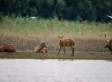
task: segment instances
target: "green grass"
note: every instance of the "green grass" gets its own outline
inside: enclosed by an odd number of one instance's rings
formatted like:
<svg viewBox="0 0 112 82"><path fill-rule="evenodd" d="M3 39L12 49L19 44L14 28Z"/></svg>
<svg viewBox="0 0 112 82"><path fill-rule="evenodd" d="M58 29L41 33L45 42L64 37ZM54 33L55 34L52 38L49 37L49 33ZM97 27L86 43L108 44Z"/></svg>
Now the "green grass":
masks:
<svg viewBox="0 0 112 82"><path fill-rule="evenodd" d="M48 50L58 50L59 47L58 38L57 36L59 35L63 35L65 39L66 38L73 38L75 41L75 50L78 51L89 51L102 52L109 51L108 49L104 49L103 45L104 46L106 42L104 35L105 31L107 34L107 39L109 39L111 38L112 30L112 23L107 23L89 22L81 22L70 21L62 20L60 21L55 18L56 19L41 19L41 18L34 20L30 20L27 18L18 17L16 18L12 18L5 16L1 22L0 20L0 36L3 32L4 33L3 37L0 37L0 42L4 44L12 44L18 49L16 50L25 51L32 50L33 52L35 47L40 45L41 41L41 40L46 41L47 47L48 45Z"/></svg>
<svg viewBox="0 0 112 82"><path fill-rule="evenodd" d="M83 23L85 22L81 23L72 21L59 21L56 19L42 19L30 20L27 18L20 18L22 17L13 18L13 19L6 16L7 17L4 17L2 22L0 23L0 27L2 31L4 31L15 32L15 33L19 32L28 33L26 34L31 33L37 32L35 33L51 32L66 33L70 32L74 32L89 33L98 33L107 32L111 33L112 31L112 23L106 23L104 24L95 22Z"/></svg>
<svg viewBox="0 0 112 82"><path fill-rule="evenodd" d="M67 55L69 54L65 55L60 54L62 55L52 54L45 55L40 53L0 53L0 58L3 59L3 58L8 59L78 59L91 60L112 60L112 55L103 55L105 54L101 55L100 55L95 54L97 55L93 54L95 55L89 54L76 54L73 56L69 55L71 54Z"/></svg>

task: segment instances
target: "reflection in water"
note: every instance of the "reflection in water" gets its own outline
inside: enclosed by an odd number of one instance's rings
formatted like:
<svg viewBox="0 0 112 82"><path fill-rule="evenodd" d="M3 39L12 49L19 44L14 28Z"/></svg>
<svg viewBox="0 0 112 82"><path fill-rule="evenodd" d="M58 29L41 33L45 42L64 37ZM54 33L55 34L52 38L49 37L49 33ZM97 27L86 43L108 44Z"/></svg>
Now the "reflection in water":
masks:
<svg viewBox="0 0 112 82"><path fill-rule="evenodd" d="M111 61L97 60L55 60L45 60L23 59L0 59L0 82L15 82L13 81L20 82L112 82L112 63Z"/></svg>

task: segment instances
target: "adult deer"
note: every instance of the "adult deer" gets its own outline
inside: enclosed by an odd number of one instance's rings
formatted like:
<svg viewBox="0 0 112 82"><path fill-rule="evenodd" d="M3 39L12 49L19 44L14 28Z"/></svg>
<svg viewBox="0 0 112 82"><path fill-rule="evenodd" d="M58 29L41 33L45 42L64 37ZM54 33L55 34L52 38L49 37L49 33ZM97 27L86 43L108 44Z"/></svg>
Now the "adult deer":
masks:
<svg viewBox="0 0 112 82"><path fill-rule="evenodd" d="M1 44L0 42L0 52L16 52L16 49L14 45L8 44ZM2 37L4 33L0 36L1 37Z"/></svg>
<svg viewBox="0 0 112 82"><path fill-rule="evenodd" d="M105 43L104 47L107 48L112 52L112 37L111 40L107 40L106 45ZM105 40L106 38L106 33L105 35Z"/></svg>
<svg viewBox="0 0 112 82"><path fill-rule="evenodd" d="M75 42L74 44L74 39L68 38L63 38L63 36L58 36L59 40L59 43L60 47L58 52L58 56L59 55L61 47L63 47L64 49L64 54L65 56L65 47L70 46L72 50L72 55L70 56L74 56L74 48Z"/></svg>

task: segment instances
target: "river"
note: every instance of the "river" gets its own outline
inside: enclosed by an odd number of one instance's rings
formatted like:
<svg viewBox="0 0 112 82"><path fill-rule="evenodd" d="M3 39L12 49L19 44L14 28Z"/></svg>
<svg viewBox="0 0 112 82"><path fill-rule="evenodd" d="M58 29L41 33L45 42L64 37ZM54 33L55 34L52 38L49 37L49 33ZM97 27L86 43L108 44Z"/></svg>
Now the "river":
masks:
<svg viewBox="0 0 112 82"><path fill-rule="evenodd" d="M0 82L112 82L112 61L100 60L67 60L49 59L42 60L36 59L0 59Z"/></svg>

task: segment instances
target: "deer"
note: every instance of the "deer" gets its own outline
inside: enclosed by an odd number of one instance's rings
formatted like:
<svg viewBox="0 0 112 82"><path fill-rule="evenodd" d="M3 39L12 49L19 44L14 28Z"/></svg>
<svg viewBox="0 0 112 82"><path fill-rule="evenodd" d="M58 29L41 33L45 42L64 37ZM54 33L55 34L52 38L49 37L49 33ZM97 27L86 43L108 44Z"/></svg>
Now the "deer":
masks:
<svg viewBox="0 0 112 82"><path fill-rule="evenodd" d="M16 49L14 45L10 44L1 44L0 42L0 52L16 52ZM4 33L0 36L1 37L2 37Z"/></svg>
<svg viewBox="0 0 112 82"><path fill-rule="evenodd" d="M105 45L103 46L106 48L108 48L112 53L112 37L111 40L106 40L107 41ZM106 33L105 35L105 39L106 39Z"/></svg>
<svg viewBox="0 0 112 82"><path fill-rule="evenodd" d="M41 53L46 54L44 53L48 54L48 52L47 47L44 47L41 51Z"/></svg>
<svg viewBox="0 0 112 82"><path fill-rule="evenodd" d="M45 41L41 41L41 42L40 46L35 47L35 48L34 52L37 53L39 53L48 54L47 45L46 47L46 42Z"/></svg>
<svg viewBox="0 0 112 82"><path fill-rule="evenodd" d="M64 56L65 54L65 47L70 46L72 50L72 55L70 56L74 56L74 48L75 42L74 44L74 39L70 38L63 38L63 36L59 36L58 34L59 44L60 48L59 46L59 50L57 54L58 56L62 47L64 48Z"/></svg>

